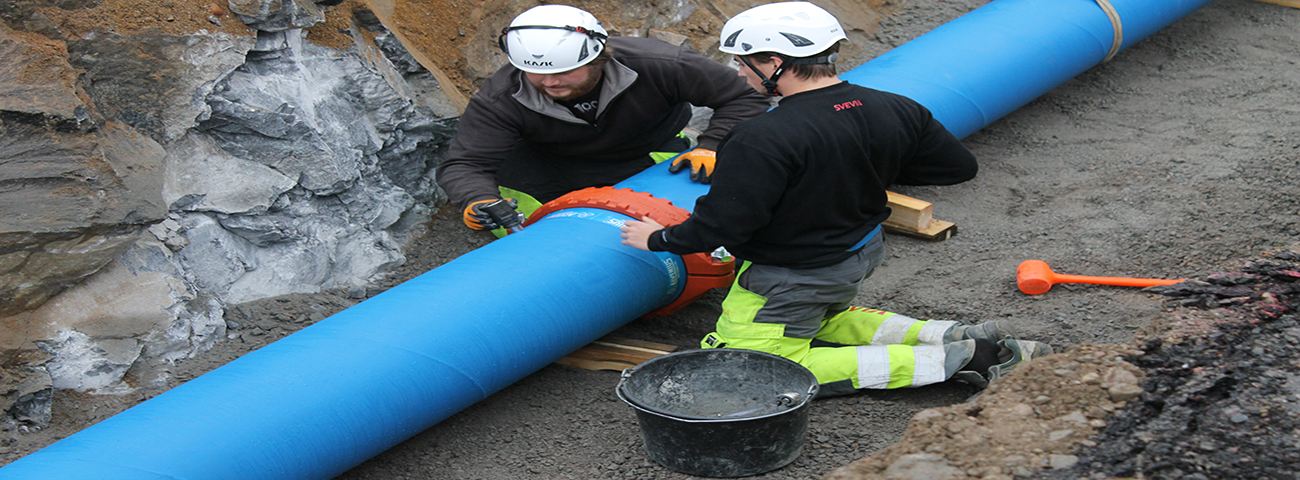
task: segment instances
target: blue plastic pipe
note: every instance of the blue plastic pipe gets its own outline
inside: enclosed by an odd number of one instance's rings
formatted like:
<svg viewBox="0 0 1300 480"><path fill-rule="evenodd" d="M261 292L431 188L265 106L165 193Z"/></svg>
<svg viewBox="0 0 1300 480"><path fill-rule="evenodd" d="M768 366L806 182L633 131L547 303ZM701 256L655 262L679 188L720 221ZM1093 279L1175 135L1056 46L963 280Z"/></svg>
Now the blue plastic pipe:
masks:
<svg viewBox="0 0 1300 480"><path fill-rule="evenodd" d="M1105 60L1115 41L1115 28L1098 0L995 0L840 76L844 81L906 96L926 106L956 136L962 139ZM1121 34L1120 51L1210 2L1207 0L1109 0L1119 20Z"/></svg>
<svg viewBox="0 0 1300 480"><path fill-rule="evenodd" d="M0 479L328 479L340 474L636 318L676 299L686 274L680 256L639 251L620 244L619 229L628 216L600 209L575 208L558 211L522 231L491 243L103 421L0 469ZM708 187L668 173L666 162L624 182L638 188L653 188L661 196L689 210Z"/></svg>
<svg viewBox="0 0 1300 480"><path fill-rule="evenodd" d="M638 317L675 299L686 275L680 257L639 251L619 244L618 227L628 216L603 210L578 208L556 211L522 231L481 248L1 468L3 479L327 479L338 475ZM910 96L930 108L938 119L962 138L1103 60L1114 35L1109 18L1094 2L1083 0L997 0L841 76L849 82ZM1208 0L1112 0L1122 19L1125 47L1205 4ZM667 161L615 186L653 194L689 211L708 188L667 172Z"/></svg>

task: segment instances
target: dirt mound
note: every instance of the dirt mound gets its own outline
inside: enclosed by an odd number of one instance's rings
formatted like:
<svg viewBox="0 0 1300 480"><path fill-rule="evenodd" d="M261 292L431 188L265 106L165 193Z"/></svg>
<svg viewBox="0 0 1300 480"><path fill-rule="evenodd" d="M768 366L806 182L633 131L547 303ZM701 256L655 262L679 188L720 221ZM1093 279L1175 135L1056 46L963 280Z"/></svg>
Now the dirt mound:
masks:
<svg viewBox="0 0 1300 480"><path fill-rule="evenodd" d="M1300 360L1300 263L1300 249L1253 261L1241 270L1151 290L1174 298L1168 302L1224 317L1213 333L1172 342L1156 337L1143 346L1144 353L1133 360L1148 376L1143 397L1108 420L1109 426L1093 439L1097 445L1077 451L1082 460L1076 468L1056 473L1049 478L1072 479L1094 474L1155 479L1259 478L1297 478L1296 466L1300 464Z"/></svg>
<svg viewBox="0 0 1300 480"><path fill-rule="evenodd" d="M105 0L97 2L31 2L35 4L48 3L55 5L38 7L30 26L39 30L43 22L53 22L63 34L79 38L85 38L97 32L102 31L125 35L182 35L202 31L222 31L235 35L250 35L255 33L234 16L224 0Z"/></svg>
<svg viewBox="0 0 1300 480"><path fill-rule="evenodd" d="M1136 340L1142 348L1127 344L1084 345L1025 364L968 403L923 411L914 416L903 439L891 447L833 472L827 479L940 478L1040 478L1066 480L1089 478L1206 479L1213 478L1298 478L1294 466L1300 464L1300 401L1300 305L1300 250L1299 246L1249 262L1242 269L1146 290L1171 297L1166 304L1179 310L1149 326Z"/></svg>

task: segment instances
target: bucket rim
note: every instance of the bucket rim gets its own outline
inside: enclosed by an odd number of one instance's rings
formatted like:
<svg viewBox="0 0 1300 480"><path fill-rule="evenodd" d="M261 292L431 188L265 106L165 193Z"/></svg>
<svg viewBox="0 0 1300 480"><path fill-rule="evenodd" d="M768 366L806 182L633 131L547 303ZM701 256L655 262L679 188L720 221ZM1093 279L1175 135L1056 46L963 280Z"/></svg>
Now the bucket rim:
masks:
<svg viewBox="0 0 1300 480"><path fill-rule="evenodd" d="M714 348L681 351L653 358L635 366L623 370L615 390L616 396L625 403L639 411L667 419L689 423L728 423L763 419L787 414L807 408L819 392L820 386L814 375L803 366L787 358L763 351L731 348ZM767 357L798 366L806 371L812 382L805 395L800 398L798 404L787 409L756 416L729 418L671 413L642 404L624 394L624 387L628 379L638 370L659 360L672 356L681 356L694 354L715 353L719 351L740 352L748 355L752 354Z"/></svg>
<svg viewBox="0 0 1300 480"><path fill-rule="evenodd" d="M712 423L732 423L759 420L789 414L809 407L811 402L812 394L806 399L802 399L800 404L789 409L756 416L730 418L720 417L711 417L683 414L670 414L654 410L649 407L643 406L624 396L620 388L615 390L616 396L625 403L637 410L661 418L680 422L705 424Z"/></svg>

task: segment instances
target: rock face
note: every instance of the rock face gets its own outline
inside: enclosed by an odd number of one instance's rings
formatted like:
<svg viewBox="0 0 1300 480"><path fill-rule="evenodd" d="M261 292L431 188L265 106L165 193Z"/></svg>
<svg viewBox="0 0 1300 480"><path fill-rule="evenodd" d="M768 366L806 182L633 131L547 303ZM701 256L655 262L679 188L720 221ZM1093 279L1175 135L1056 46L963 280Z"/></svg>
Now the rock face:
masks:
<svg viewBox="0 0 1300 480"><path fill-rule="evenodd" d="M0 207L6 215L0 218L0 409L16 422L40 426L48 418L52 388L111 393L159 384L162 366L207 350L226 336L226 306L273 296L335 288L361 289L404 259L403 244L442 201L432 175L454 130L458 109L475 84L506 61L495 45L500 27L536 1L506 0L459 5L405 0L175 0L14 0L0 3ZM621 4L583 0L575 3L600 16L612 33L685 43L717 59L715 32L726 18L761 2L750 0L711 2L638 0ZM840 14L850 36L864 36L881 17L858 0L833 0L826 6ZM387 31L379 19L400 29L405 37Z"/></svg>
<svg viewBox="0 0 1300 480"><path fill-rule="evenodd" d="M404 259L401 247L442 199L431 175L454 131L456 111L447 109L423 71L398 59L399 69L377 48L401 56L376 22L351 25L352 47L326 48L305 41L305 28L325 20L326 5L303 1L230 1L228 15L214 3L211 28L172 34L155 29L122 33L108 28L79 34L54 23L42 3L19 0L0 9L0 152L0 288L0 406L10 421L37 426L48 421L52 388L109 393L147 386L161 380L155 367L203 352L226 335L224 306L277 295L363 286ZM243 36L223 31L216 15L256 28ZM99 2L64 2L67 10L106 8Z"/></svg>
<svg viewBox="0 0 1300 480"><path fill-rule="evenodd" d="M434 189L428 170L435 165L438 144L450 135L452 127L401 95L354 56L338 56L334 51L303 43L293 30L260 33L246 63L219 80L205 100L210 109L198 118L197 129L174 149L164 196L190 244L178 252L199 285L234 304L280 294L312 292L321 288L361 286L375 273L403 261L398 235L426 218ZM218 164L223 174L215 183L210 175Z"/></svg>
<svg viewBox="0 0 1300 480"><path fill-rule="evenodd" d="M117 123L92 118L86 91L77 84L77 69L69 63L65 45L37 35L14 31L0 24L0 183L0 206L6 214L0 220L0 288L0 316L29 310L99 269L132 243L146 224L159 220L166 212L159 195L164 151L155 141Z"/></svg>

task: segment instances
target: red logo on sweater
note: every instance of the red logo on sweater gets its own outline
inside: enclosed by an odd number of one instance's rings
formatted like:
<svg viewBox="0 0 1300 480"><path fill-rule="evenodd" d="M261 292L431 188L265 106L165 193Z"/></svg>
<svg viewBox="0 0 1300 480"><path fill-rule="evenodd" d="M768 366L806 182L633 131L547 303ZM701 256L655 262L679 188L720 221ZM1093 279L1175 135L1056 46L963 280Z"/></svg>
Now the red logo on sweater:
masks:
<svg viewBox="0 0 1300 480"><path fill-rule="evenodd" d="M864 106L860 100L854 100L854 101L837 104L833 106L835 111L839 111L844 110L855 107Z"/></svg>

